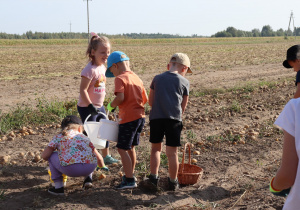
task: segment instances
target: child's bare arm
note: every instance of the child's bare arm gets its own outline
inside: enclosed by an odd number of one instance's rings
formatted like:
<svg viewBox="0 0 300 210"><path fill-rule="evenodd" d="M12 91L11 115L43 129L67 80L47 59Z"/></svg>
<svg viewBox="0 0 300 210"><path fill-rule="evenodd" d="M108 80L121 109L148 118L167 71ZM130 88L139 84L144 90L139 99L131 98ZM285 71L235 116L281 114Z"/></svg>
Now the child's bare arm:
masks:
<svg viewBox="0 0 300 210"><path fill-rule="evenodd" d="M100 168L104 166L105 166L104 161L102 155L98 152L96 148L95 147L93 151L96 156L97 160L97 163Z"/></svg>
<svg viewBox="0 0 300 210"><path fill-rule="evenodd" d="M152 107L154 94L154 90L150 88L149 97L148 102L151 107Z"/></svg>
<svg viewBox="0 0 300 210"><path fill-rule="evenodd" d="M181 105L182 110L182 114L183 114L186 108L188 101L189 96L188 95L184 95L183 98Z"/></svg>
<svg viewBox="0 0 300 210"><path fill-rule="evenodd" d="M300 96L300 84L298 83L297 82L296 92L294 96L294 98L299 98Z"/></svg>
<svg viewBox="0 0 300 210"><path fill-rule="evenodd" d="M143 104L147 103L148 99L148 96L146 91L144 87L143 89L143 94L142 92L143 100Z"/></svg>
<svg viewBox="0 0 300 210"><path fill-rule="evenodd" d="M121 104L124 100L124 93L118 92L117 94L116 92L116 97L114 99L111 103L111 106L115 108L116 107Z"/></svg>
<svg viewBox="0 0 300 210"><path fill-rule="evenodd" d="M53 148L48 146L48 147L45 148L41 155L42 158L47 161L50 157L52 154L54 150Z"/></svg>
<svg viewBox="0 0 300 210"><path fill-rule="evenodd" d="M83 76L81 78L80 89L80 93L84 102L88 105L92 103L89 96L87 90L88 92L89 83L90 85L91 80Z"/></svg>
<svg viewBox="0 0 300 210"><path fill-rule="evenodd" d="M294 137L284 130L284 142L283 147L282 162L280 167L273 182L273 187L280 190L287 189L291 187L294 183L296 176L297 172L298 160L297 151L296 153L295 139Z"/></svg>

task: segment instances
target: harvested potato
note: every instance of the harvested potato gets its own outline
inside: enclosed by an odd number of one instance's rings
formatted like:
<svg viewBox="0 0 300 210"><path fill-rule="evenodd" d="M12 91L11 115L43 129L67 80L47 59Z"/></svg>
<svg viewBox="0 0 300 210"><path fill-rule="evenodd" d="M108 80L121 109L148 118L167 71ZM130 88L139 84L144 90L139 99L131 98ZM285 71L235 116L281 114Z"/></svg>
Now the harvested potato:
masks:
<svg viewBox="0 0 300 210"><path fill-rule="evenodd" d="M196 151L196 150L192 153L195 155L200 155L200 151Z"/></svg>
<svg viewBox="0 0 300 210"><path fill-rule="evenodd" d="M99 180L107 178L106 177L106 175L102 173L103 174L99 174L101 175L98 177Z"/></svg>
<svg viewBox="0 0 300 210"><path fill-rule="evenodd" d="M193 163L197 163L197 160L196 159L192 159L191 162Z"/></svg>
<svg viewBox="0 0 300 210"><path fill-rule="evenodd" d="M33 152L28 152L28 156L34 157L35 156Z"/></svg>
<svg viewBox="0 0 300 210"><path fill-rule="evenodd" d="M238 141L241 143L239 144L245 144L245 141L243 140Z"/></svg>
<svg viewBox="0 0 300 210"><path fill-rule="evenodd" d="M15 139L15 138L11 136L6 139L9 141L14 141Z"/></svg>
<svg viewBox="0 0 300 210"><path fill-rule="evenodd" d="M5 156L0 156L0 164L4 165L8 163L9 163L10 157L9 155Z"/></svg>
<svg viewBox="0 0 300 210"><path fill-rule="evenodd" d="M9 134L10 137L15 137L16 136L14 132L12 130Z"/></svg>
<svg viewBox="0 0 300 210"><path fill-rule="evenodd" d="M36 162L40 161L41 159L40 155L35 155L34 160Z"/></svg>

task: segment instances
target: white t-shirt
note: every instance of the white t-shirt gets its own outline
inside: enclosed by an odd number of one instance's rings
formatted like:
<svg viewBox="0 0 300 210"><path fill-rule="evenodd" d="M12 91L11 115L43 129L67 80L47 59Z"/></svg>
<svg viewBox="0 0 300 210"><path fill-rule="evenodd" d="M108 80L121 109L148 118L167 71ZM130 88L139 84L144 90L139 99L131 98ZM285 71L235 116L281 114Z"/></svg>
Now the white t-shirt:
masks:
<svg viewBox="0 0 300 210"><path fill-rule="evenodd" d="M297 156L300 157L300 98L296 99L291 99L286 105L274 124L277 125L283 129L291 135L295 137L295 144L296 148ZM287 198L283 208L285 210L299 210L300 208L300 165L299 167L300 162L299 160L298 165L297 172L295 181L293 186Z"/></svg>

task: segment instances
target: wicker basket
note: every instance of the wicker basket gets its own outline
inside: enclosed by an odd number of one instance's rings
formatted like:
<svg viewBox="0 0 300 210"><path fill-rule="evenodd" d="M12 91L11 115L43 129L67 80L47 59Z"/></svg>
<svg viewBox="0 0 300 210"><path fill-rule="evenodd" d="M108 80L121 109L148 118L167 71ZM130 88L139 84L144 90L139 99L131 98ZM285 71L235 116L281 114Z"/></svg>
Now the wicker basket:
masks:
<svg viewBox="0 0 300 210"><path fill-rule="evenodd" d="M200 179L203 173L203 169L201 167L194 165L191 164L191 154L190 143L186 143L184 147L183 155L181 164L179 164L178 176L178 180L180 184L187 185L193 184L197 183ZM184 163L185 157L185 153L186 149L187 145L189 149L189 161L188 163Z"/></svg>

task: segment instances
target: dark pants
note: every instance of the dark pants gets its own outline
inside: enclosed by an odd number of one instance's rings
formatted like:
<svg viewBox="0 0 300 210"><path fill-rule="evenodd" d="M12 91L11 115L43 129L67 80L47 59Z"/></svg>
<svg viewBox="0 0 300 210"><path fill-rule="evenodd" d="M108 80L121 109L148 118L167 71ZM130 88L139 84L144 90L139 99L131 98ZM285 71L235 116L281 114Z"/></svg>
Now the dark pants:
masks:
<svg viewBox="0 0 300 210"><path fill-rule="evenodd" d="M85 120L90 114L90 113L87 107L81 107L77 106L77 109L81 118L82 122L83 124ZM99 114L92 116L91 115L87 121L95 121L99 122L101 119L105 119L105 115L104 117L103 115L99 113ZM103 113L106 114L106 112L104 106L100 107L102 108L98 108L98 112L99 111ZM109 141L106 141L106 147L104 148L108 148L109 146Z"/></svg>

